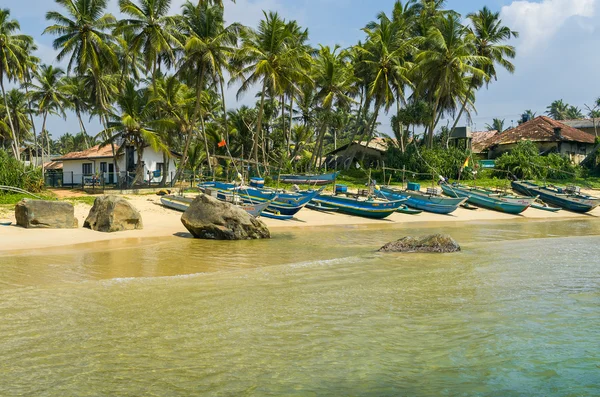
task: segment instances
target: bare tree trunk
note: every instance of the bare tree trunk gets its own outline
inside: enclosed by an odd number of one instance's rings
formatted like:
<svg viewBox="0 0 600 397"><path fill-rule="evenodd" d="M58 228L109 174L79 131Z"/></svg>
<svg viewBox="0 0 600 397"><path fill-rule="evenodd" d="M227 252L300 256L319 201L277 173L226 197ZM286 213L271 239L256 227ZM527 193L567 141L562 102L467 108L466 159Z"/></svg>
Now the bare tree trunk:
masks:
<svg viewBox="0 0 600 397"><path fill-rule="evenodd" d="M13 140L12 145L13 154L16 159L20 161L20 153L19 148L20 144L16 135L16 134L10 110L8 106L5 89L3 82L3 78L4 77L0 76L0 84L2 91L6 111L8 118Z"/></svg>

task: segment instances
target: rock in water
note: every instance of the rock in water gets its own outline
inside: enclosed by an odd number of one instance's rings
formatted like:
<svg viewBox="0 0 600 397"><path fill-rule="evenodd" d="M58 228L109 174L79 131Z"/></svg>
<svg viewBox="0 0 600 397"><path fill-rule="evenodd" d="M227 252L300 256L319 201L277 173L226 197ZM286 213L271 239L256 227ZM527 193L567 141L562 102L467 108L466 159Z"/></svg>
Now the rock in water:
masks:
<svg viewBox="0 0 600 397"><path fill-rule="evenodd" d="M17 225L27 228L50 228L59 229L78 228L78 222L74 215L74 208L71 203L52 201L24 199L15 205L15 216Z"/></svg>
<svg viewBox="0 0 600 397"><path fill-rule="evenodd" d="M97 231L104 232L113 232L129 230L143 229L143 224L141 215L128 201L123 198L113 195L97 197L84 223L84 227Z"/></svg>
<svg viewBox="0 0 600 397"><path fill-rule="evenodd" d="M456 252L461 250L460 246L453 238L448 235L440 234L436 234L418 238L408 236L394 242L389 243L378 250L381 252L417 252L440 253L447 253Z"/></svg>
<svg viewBox="0 0 600 397"><path fill-rule="evenodd" d="M242 209L230 203L222 202L205 194L201 194L192 202L181 218L182 223L195 238L221 240L241 240L270 238L270 232L263 222L255 218Z"/></svg>

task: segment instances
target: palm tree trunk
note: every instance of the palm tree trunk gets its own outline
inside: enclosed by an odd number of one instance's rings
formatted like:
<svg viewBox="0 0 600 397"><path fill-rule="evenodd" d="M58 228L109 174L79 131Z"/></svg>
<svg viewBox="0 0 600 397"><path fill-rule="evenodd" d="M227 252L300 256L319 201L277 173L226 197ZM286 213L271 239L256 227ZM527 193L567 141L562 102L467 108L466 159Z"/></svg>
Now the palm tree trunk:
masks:
<svg viewBox="0 0 600 397"><path fill-rule="evenodd" d="M451 130L450 129L449 136L450 136L453 134L466 108L468 101L469 96L467 95L466 94L464 101L463 101L461 109L456 119L455 120Z"/></svg>
<svg viewBox="0 0 600 397"><path fill-rule="evenodd" d="M11 130L13 142L12 145L13 154L16 159L20 161L20 153L19 148L20 144L16 135L14 126L8 105L6 95L5 88L3 82L3 76L0 76L0 84L2 91L5 106L7 115L8 116L9 124Z"/></svg>
<svg viewBox="0 0 600 397"><path fill-rule="evenodd" d="M288 152L289 148L289 143L287 139L287 133L285 127L285 97L283 93L281 96L281 111L282 127L282 131L284 135L284 141L286 144L286 153Z"/></svg>
<svg viewBox="0 0 600 397"><path fill-rule="evenodd" d="M80 126L84 135L84 137L86 148L90 148L90 146L88 138L87 131L82 120L81 113L79 109L76 109L76 115L77 115Z"/></svg>
<svg viewBox="0 0 600 397"><path fill-rule="evenodd" d="M290 149L291 143L292 126L293 120L293 113L294 97L293 93L291 94L290 95L290 101L289 118L289 122L287 139L288 155L291 153L289 147Z"/></svg>
<svg viewBox="0 0 600 397"><path fill-rule="evenodd" d="M224 88L223 79L219 77L219 80L221 95L224 118L226 142L228 147L230 143L229 138L229 129L227 115L226 101L224 92Z"/></svg>
<svg viewBox="0 0 600 397"><path fill-rule="evenodd" d="M256 130L254 143L253 146L253 151L251 157L253 157L256 162L257 170L259 177L260 175L260 170L258 166L258 143L262 127L262 121L264 109L264 104L266 89L266 82L263 81L263 85L260 104Z"/></svg>
<svg viewBox="0 0 600 397"><path fill-rule="evenodd" d="M33 134L34 138L35 156L35 162L34 164L37 168L38 164L38 146L37 133L34 120L33 117L33 111L31 102L29 94L28 86L26 83L24 86L27 98L28 98L28 105L30 121L32 125ZM28 80L29 84L32 81Z"/></svg>
<svg viewBox="0 0 600 397"><path fill-rule="evenodd" d="M134 186L141 183L144 179L143 155L144 147L144 146L143 142L136 142L137 160L135 177L133 183Z"/></svg>
<svg viewBox="0 0 600 397"><path fill-rule="evenodd" d="M430 127L428 131L428 147L431 148L433 147L433 135L437 121L437 112L439 104L440 98L439 94L436 98L432 111L432 119Z"/></svg>
<svg viewBox="0 0 600 397"><path fill-rule="evenodd" d="M397 117L399 133L401 153L403 154L405 153L404 134L403 128L403 124L400 120L400 98L398 97L396 102L397 112Z"/></svg>
<svg viewBox="0 0 600 397"><path fill-rule="evenodd" d="M43 115L42 134L44 134L46 138L47 150L48 159L50 156L50 139L48 134L46 130L46 124L48 113L46 110ZM42 175L44 172L44 158L42 154Z"/></svg>
<svg viewBox="0 0 600 397"><path fill-rule="evenodd" d="M164 166L163 171L163 175L160 183L160 187L162 187L166 186L166 184L169 172L169 155L168 157L167 152L163 152L163 162Z"/></svg>
<svg viewBox="0 0 600 397"><path fill-rule="evenodd" d="M209 171L210 171L212 175L212 171L211 156L209 149L205 126L204 116L200 116L201 127L203 132L203 137L205 149L206 152Z"/></svg>

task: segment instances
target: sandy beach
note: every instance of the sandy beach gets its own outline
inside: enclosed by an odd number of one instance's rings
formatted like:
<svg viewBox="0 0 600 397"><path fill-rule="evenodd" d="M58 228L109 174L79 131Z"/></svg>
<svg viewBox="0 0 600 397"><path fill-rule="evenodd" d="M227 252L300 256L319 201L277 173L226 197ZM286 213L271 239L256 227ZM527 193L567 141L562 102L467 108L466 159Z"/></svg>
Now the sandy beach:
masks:
<svg viewBox="0 0 600 397"><path fill-rule="evenodd" d="M75 214L78 219L80 227L76 229L26 229L15 226L14 211L0 214L0 219L13 221L13 226L0 226L0 252L8 253L14 251L49 248L121 239L133 239L170 236L188 236L188 232L180 221L181 213L164 207L160 203L160 197L155 195L126 195L125 197L141 212L145 229L113 233L102 233L83 228L82 226L91 206L84 204L75 204ZM331 226L413 224L417 225L422 224L444 222L479 222L524 219L540 220L585 219L592 217L600 217L600 207L585 215L562 210L554 213L530 208L521 215L512 215L483 209L471 210L460 208L451 215L441 215L424 212L418 215L411 215L396 213L383 220L376 220L335 213L328 213L304 209L298 213L294 220L284 221L261 218L274 234L284 229Z"/></svg>

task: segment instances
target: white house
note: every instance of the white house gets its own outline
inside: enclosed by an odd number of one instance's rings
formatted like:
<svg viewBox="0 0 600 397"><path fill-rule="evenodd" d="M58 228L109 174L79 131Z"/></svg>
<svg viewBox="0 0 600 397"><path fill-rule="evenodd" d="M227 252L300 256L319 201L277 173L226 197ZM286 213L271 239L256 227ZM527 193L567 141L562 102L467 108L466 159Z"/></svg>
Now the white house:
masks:
<svg viewBox="0 0 600 397"><path fill-rule="evenodd" d="M77 185L97 183L103 178L106 184L116 183L116 174L114 164L113 150L111 145L102 146L98 145L84 151L68 153L55 161L62 161L63 167L63 185ZM144 173L144 181L157 183L161 181L165 167L162 151L160 154L149 146L144 149L143 157ZM121 177L129 176L130 181L134 176L136 167L137 153L134 147L129 146L116 158ZM170 183L175 174L176 169L175 158L181 157L177 154L172 152L168 158L169 163L166 183ZM115 153L120 147L115 146Z"/></svg>

